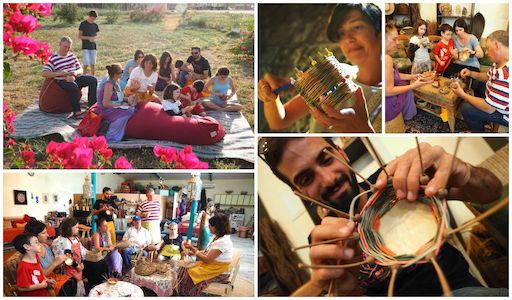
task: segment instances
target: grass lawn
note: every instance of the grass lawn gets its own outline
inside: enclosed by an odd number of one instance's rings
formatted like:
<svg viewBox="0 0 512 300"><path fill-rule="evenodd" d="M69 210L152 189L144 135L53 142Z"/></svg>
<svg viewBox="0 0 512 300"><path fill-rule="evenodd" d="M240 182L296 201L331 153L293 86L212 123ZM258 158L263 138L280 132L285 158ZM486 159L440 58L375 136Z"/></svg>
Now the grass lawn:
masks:
<svg viewBox="0 0 512 300"><path fill-rule="evenodd" d="M169 51L174 61L178 59L187 60L192 46L200 46L202 55L209 60L213 74L220 66L227 66L231 72L240 102L244 107L242 113L248 120L252 128L254 128L254 89L253 85L254 65L252 56L237 54L235 49L240 49L241 37L230 33L233 27L240 27L242 31L252 31L254 26L254 14L218 12L210 12L188 11L184 17L171 12L167 13L163 21L158 23L134 23L129 20L129 12L122 12L116 24L107 24L101 12L97 20L100 30L97 41L98 55L96 70L96 77L106 74L105 66L112 63L119 63L123 65L132 58L136 49L141 49L147 54L151 53L159 57L163 51ZM18 115L37 98L44 78L41 76L42 66L40 62L32 61L21 55L16 61L11 60L12 77L8 81L4 81L4 100ZM78 39L78 22L74 24L65 24L53 21L51 16L42 20L43 27L36 30L31 36L36 39L49 42L51 49L55 51L58 47L60 37L67 35L74 39L72 51L81 58L81 43ZM148 161L146 152L152 150L152 149L114 150L114 156L127 155L136 168L158 168L158 162ZM252 164L232 159L218 159L210 162L210 168L252 168ZM46 139L29 140L29 143L43 146Z"/></svg>

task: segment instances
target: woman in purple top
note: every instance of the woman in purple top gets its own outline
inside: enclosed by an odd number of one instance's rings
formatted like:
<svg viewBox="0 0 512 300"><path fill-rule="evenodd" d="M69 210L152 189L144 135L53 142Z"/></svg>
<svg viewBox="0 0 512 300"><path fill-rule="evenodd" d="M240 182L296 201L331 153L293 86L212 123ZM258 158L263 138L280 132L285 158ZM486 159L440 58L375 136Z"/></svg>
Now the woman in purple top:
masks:
<svg viewBox="0 0 512 300"><path fill-rule="evenodd" d="M400 73L394 64L392 58L389 54L385 54L385 71L386 85L385 89L386 101L385 118L386 122L391 121L401 114L403 115L403 120L411 120L417 113L412 90L431 82L427 81L422 81L420 75L415 75ZM388 23L386 26L386 53L394 51L398 48L398 32L395 26Z"/></svg>
<svg viewBox="0 0 512 300"><path fill-rule="evenodd" d="M174 68L172 62L172 58L169 52L166 51L162 53L160 58L159 65L158 79L155 87L155 91L163 91L167 85L175 80L175 75Z"/></svg>
<svg viewBox="0 0 512 300"><path fill-rule="evenodd" d="M126 125L129 119L133 116L136 111L134 107L129 106L123 102L123 93L120 87L119 82L123 72L121 65L117 64L113 64L108 66L107 65L108 74L108 78L107 78L101 82L98 90L98 106L103 117L105 119L110 123L106 136L107 141L112 142L117 142L123 140Z"/></svg>

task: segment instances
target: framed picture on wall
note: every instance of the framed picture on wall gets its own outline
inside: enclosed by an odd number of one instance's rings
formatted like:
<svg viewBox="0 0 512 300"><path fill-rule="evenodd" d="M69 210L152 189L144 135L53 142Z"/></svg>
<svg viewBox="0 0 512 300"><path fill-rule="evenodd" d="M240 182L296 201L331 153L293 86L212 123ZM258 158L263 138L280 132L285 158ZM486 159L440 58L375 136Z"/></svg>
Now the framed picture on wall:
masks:
<svg viewBox="0 0 512 300"><path fill-rule="evenodd" d="M27 205L27 193L26 191L18 190L14 190L14 204L17 205Z"/></svg>

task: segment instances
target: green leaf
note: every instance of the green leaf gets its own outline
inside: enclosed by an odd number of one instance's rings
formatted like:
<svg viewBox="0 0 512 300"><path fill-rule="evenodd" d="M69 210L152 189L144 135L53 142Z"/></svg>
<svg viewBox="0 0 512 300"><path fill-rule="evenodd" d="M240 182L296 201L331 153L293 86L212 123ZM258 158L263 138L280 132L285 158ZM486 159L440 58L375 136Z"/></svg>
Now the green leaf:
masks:
<svg viewBox="0 0 512 300"><path fill-rule="evenodd" d="M3 74L4 80L8 80L10 79L12 74L9 62L5 61L4 60L3 67Z"/></svg>

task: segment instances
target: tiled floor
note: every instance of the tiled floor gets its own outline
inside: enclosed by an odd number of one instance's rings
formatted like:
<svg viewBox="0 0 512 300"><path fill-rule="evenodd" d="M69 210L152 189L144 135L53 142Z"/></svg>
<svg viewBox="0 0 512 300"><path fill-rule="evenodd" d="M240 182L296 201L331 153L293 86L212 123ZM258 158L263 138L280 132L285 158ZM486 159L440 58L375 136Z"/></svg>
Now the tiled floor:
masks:
<svg viewBox="0 0 512 300"><path fill-rule="evenodd" d="M233 244L234 248L241 251L241 255L240 266L236 279L234 283L234 290L231 296L245 297L254 296L254 282L255 266L254 253L255 243L253 239L247 238L239 238L237 234L233 234L231 237ZM213 294L217 294L216 290L208 287L207 292Z"/></svg>

